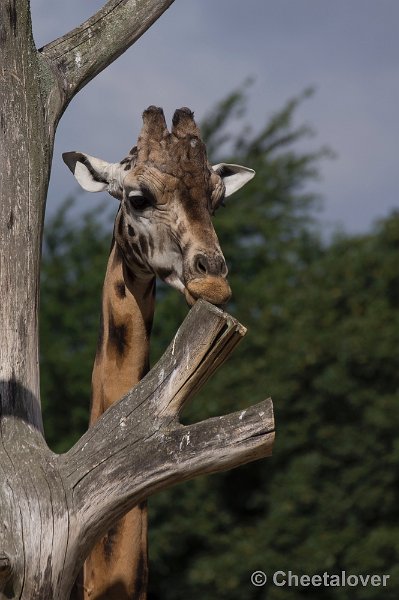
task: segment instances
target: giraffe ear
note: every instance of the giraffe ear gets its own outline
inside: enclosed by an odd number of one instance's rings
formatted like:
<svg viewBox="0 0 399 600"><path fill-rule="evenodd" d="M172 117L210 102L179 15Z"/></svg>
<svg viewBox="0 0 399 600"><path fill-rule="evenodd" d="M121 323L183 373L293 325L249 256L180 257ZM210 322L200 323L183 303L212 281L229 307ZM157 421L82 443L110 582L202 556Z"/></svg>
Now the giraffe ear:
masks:
<svg viewBox="0 0 399 600"><path fill-rule="evenodd" d="M222 178L225 186L225 197L228 197L245 185L249 181L256 175L254 170L246 167L234 164L220 163L212 167L215 172Z"/></svg>
<svg viewBox="0 0 399 600"><path fill-rule="evenodd" d="M65 152L62 156L65 163L69 168L83 189L90 192L96 192L107 191L113 196L119 199L122 197L122 169L120 163L110 163L80 152Z"/></svg>

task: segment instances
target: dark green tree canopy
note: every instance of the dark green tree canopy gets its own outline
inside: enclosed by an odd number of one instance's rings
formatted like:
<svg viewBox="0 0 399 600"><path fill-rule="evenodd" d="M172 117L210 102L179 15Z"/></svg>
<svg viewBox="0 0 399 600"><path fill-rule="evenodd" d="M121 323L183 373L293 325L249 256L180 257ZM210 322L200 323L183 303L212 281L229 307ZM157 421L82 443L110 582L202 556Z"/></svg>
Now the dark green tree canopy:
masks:
<svg viewBox="0 0 399 600"><path fill-rule="evenodd" d="M207 386L185 416L187 422L241 408L247 390L252 389L255 402L270 393L275 403L277 435L273 459L216 476L196 479L155 496L151 501L152 599L290 599L381 599L381 588L299 588L253 587L249 581L253 570L289 570L301 574L350 572L391 574L391 585L383 589L383 598L396 598L398 589L397 481L399 405L399 277L398 272L399 214L394 214L377 224L370 233L356 236L340 235L328 243L322 240L314 215L319 200L312 192L312 181L319 175L320 161L329 150L304 151L301 142L311 131L295 124L295 109L309 92L292 101L275 114L260 131L253 132L242 126L246 107L246 92L240 89L218 104L201 126L213 162L224 159L253 167L258 175L245 190L216 213L215 224L229 267L233 298L228 310L250 329L247 336L228 363ZM71 221L67 204L48 224L43 259L41 332L42 390L47 435L56 450L66 449L86 428L90 390L90 373L95 350L100 298L112 227L104 208ZM153 334L153 361L160 356L187 311L183 297L160 285ZM49 404L46 398L57 398L57 404Z"/></svg>

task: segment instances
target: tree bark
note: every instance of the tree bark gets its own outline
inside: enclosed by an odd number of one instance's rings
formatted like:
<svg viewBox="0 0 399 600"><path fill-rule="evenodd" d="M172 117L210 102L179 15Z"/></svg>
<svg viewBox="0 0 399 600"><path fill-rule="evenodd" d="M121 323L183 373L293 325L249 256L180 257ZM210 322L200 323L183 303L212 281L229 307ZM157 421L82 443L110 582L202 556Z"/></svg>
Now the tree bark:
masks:
<svg viewBox="0 0 399 600"><path fill-rule="evenodd" d="M33 42L28 4L24 0L7 1L0 2L0 125L1 129L0 166L0 317L2 339L0 345L0 387L2 414L24 417L36 427L42 429L41 416L39 402L38 329L38 292L42 224L44 213L44 201L47 189L52 148L48 134L42 103L42 92L37 74L39 68L37 55Z"/></svg>

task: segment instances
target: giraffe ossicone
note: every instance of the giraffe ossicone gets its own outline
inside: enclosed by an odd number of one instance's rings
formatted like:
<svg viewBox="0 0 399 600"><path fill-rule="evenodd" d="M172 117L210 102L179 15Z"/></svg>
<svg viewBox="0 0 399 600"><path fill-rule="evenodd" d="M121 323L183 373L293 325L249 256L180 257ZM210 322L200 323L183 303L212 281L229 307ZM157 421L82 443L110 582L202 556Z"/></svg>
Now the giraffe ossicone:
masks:
<svg viewBox="0 0 399 600"><path fill-rule="evenodd" d="M224 200L248 182L255 175L253 170L239 165L222 163L211 166L192 112L186 108L179 109L174 113L172 131L168 131L162 109L152 106L143 112L143 127L136 146L130 151L128 156L118 163L110 163L81 152L70 152L63 154L64 160L82 187L89 192L107 191L121 202L115 222L115 239L129 268L141 276L155 275L184 294L188 303L192 305L199 296L214 304L223 305L227 302L231 294L227 279L227 267L212 223L211 217Z"/></svg>

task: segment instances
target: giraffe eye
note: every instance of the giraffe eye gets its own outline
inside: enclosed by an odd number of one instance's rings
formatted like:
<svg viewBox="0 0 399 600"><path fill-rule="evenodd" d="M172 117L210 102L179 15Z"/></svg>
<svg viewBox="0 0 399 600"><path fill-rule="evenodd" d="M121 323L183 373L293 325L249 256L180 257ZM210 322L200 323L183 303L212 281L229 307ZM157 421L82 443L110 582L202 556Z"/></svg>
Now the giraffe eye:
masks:
<svg viewBox="0 0 399 600"><path fill-rule="evenodd" d="M142 210L152 205L151 199L144 195L142 191L138 190L133 190L128 193L128 198L131 204L134 208L138 210Z"/></svg>

